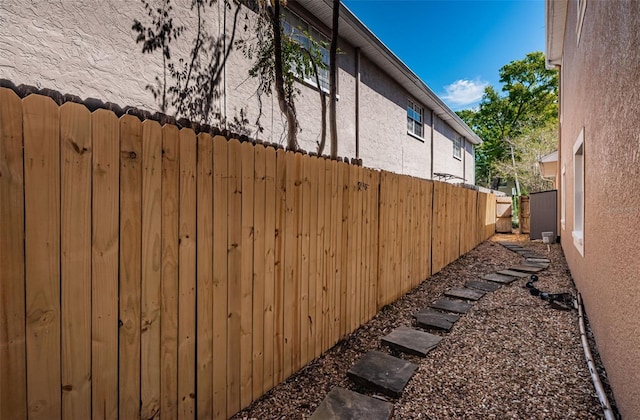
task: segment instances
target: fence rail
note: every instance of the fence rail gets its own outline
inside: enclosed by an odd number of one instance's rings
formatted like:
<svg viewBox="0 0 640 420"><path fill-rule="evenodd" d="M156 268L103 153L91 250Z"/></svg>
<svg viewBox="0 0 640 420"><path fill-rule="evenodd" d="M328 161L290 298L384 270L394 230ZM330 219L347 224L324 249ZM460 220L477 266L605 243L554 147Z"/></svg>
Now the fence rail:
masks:
<svg viewBox="0 0 640 420"><path fill-rule="evenodd" d="M226 418L239 411L374 316L376 312L494 233L495 203L493 196L444 184L374 170L183 129L127 115L119 118L106 109L90 113L83 105L68 103L58 107L49 97L31 95L21 100L9 89L0 90L0 418Z"/></svg>

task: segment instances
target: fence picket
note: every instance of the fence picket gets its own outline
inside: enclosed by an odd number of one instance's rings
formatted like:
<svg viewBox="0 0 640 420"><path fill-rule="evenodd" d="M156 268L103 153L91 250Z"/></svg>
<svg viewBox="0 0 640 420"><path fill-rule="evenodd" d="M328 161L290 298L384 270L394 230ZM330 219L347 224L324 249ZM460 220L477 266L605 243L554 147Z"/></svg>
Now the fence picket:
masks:
<svg viewBox="0 0 640 420"><path fill-rule="evenodd" d="M278 149L276 155L276 172L275 187L276 191L275 210L275 239L274 304L274 384L281 382L284 378L285 351L284 306L285 275L286 231L286 163L287 155L284 150Z"/></svg>
<svg viewBox="0 0 640 420"><path fill-rule="evenodd" d="M25 208L25 257L26 275L25 279L26 331L26 354L28 413L29 418L59 418L61 413L60 332L60 188L59 109L50 98L31 94L23 100Z"/></svg>
<svg viewBox="0 0 640 420"><path fill-rule="evenodd" d="M177 419L178 415L178 303L179 296L178 275L179 221L179 145L178 141L179 131L177 127L172 125L165 125L162 129L162 228L162 251L160 337L160 361L161 365L160 376L160 411L162 418Z"/></svg>
<svg viewBox="0 0 640 420"><path fill-rule="evenodd" d="M228 346L227 341L228 327L227 323L228 313L228 258L227 254L228 248L227 243L228 221L227 217L228 195L228 160L227 139L221 136L216 136L213 140L213 266L213 403L214 416L216 419L227 418L232 414L227 408L227 386L226 388Z"/></svg>
<svg viewBox="0 0 640 420"><path fill-rule="evenodd" d="M200 132L197 136L196 185L197 192L196 197L196 247L197 257L196 292L197 310L196 316L197 336L197 373L196 396L197 418L212 418L213 413L213 268L213 139L209 134Z"/></svg>
<svg viewBox="0 0 640 420"><path fill-rule="evenodd" d="M147 120L142 123L142 159L143 163L142 180L142 254L141 319L141 417L146 418L151 418L159 413L160 407L160 366L161 282L161 233L162 203L161 198L162 175L161 171L162 163L162 129L158 122Z"/></svg>
<svg viewBox="0 0 640 420"><path fill-rule="evenodd" d="M265 147L257 144L254 149L255 154L254 197L254 209L263 209L262 213L256 211L254 217L254 253L253 298L253 316L252 325L253 329L252 340L252 379L253 383L252 400L259 398L264 393L264 338L266 315L265 306L266 278L265 274L266 268L266 241L265 222L267 210L265 193L266 183L266 176Z"/></svg>
<svg viewBox="0 0 640 420"><path fill-rule="evenodd" d="M196 135L192 129L181 129L179 135L180 206L179 239L179 277L178 284L179 290L178 315L178 419L194 418L195 413L196 369L196 265L196 157L197 152Z"/></svg>
<svg viewBox="0 0 640 420"><path fill-rule="evenodd" d="M121 217L120 226L119 320L120 324L119 335L119 417L124 418L138 418L140 414L140 368L140 338L141 316L140 309L141 281L141 258L142 220L141 207L142 185L142 126L139 119L129 114L120 118L120 175L120 213Z"/></svg>
<svg viewBox="0 0 640 420"><path fill-rule="evenodd" d="M228 336L227 371L227 411L234 413L241 408L241 323L242 299L242 279L241 275L242 263L242 205L242 174L241 145L238 140L232 139L228 144L228 211L227 216L229 225L228 230L228 322L227 330Z"/></svg>
<svg viewBox="0 0 640 420"><path fill-rule="evenodd" d="M0 309L0 386L0 418L27 418L27 406L25 306L25 257L24 246L15 246L25 242L24 210L23 133L23 115L21 99L12 91L5 88L0 88L0 174L0 242L0 301L2 305Z"/></svg>
<svg viewBox="0 0 640 420"><path fill-rule="evenodd" d="M300 359L299 366L296 370L303 366L310 360L309 355L310 342L309 338L311 330L310 317L310 289L312 289L312 283L310 277L310 181L310 157L300 155L299 160L301 166L300 189L301 198L300 209L300 228L299 235L301 248L299 248L300 256L300 272L298 276L300 283L300 324L299 328L300 334L300 343L299 350Z"/></svg>
<svg viewBox="0 0 640 420"><path fill-rule="evenodd" d="M91 365L93 419L110 419L118 416L118 288L119 276L119 166L120 138L119 121L114 113L104 110L97 110L92 115L91 125L93 144L92 194L92 332Z"/></svg>
<svg viewBox="0 0 640 420"><path fill-rule="evenodd" d="M274 340L276 327L275 300L276 302L275 257L277 236L276 231L276 204L277 200L276 189L276 150L270 147L265 150L265 217L264 228L265 242L264 309L264 350L263 355L264 369L262 395L274 386L275 352Z"/></svg>
<svg viewBox="0 0 640 420"><path fill-rule="evenodd" d="M62 414L63 418L91 418L91 318L85 315L91 313L91 170L92 156L91 133L91 115L85 106L73 103L67 103L60 108L61 198L61 296L62 318Z"/></svg>

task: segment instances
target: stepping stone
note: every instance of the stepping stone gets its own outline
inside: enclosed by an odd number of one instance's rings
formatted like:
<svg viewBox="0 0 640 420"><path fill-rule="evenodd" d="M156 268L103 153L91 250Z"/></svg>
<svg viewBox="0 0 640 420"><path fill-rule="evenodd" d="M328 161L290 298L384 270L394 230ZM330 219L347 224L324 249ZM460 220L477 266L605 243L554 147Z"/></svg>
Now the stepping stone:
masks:
<svg viewBox="0 0 640 420"><path fill-rule="evenodd" d="M521 246L518 243L506 241L500 241L499 244L505 246L505 247L514 246Z"/></svg>
<svg viewBox="0 0 640 420"><path fill-rule="evenodd" d="M437 315L448 321L452 323L454 323L459 320L460 316L461 315L455 314L447 313L428 307L421 309L417 314L414 314L414 316L419 314L420 315Z"/></svg>
<svg viewBox="0 0 640 420"><path fill-rule="evenodd" d="M417 369L417 365L378 351L368 351L365 356L352 366L347 373L348 377L355 382L374 389L388 396L395 398L400 397L404 388Z"/></svg>
<svg viewBox="0 0 640 420"><path fill-rule="evenodd" d="M483 297L486 292L467 288L453 288L444 292L445 296L476 301Z"/></svg>
<svg viewBox="0 0 640 420"><path fill-rule="evenodd" d="M534 258L530 257L526 259L526 262L535 263L549 264L551 262L549 259L545 258Z"/></svg>
<svg viewBox="0 0 640 420"><path fill-rule="evenodd" d="M518 265L516 266L510 267L509 270L525 272L526 273L536 273L541 271L545 268L537 266L536 267L528 265Z"/></svg>
<svg viewBox="0 0 640 420"><path fill-rule="evenodd" d="M471 308L471 304L459 301L446 298L443 298L436 301L429 305L431 308L440 309L445 311L457 313L464 314Z"/></svg>
<svg viewBox="0 0 640 420"><path fill-rule="evenodd" d="M503 284L508 284L512 282L516 279L515 277L496 273L491 273L483 276L482 279L486 280Z"/></svg>
<svg viewBox="0 0 640 420"><path fill-rule="evenodd" d="M538 263L530 262L525 260L521 265L533 267L547 268L550 265L547 263Z"/></svg>
<svg viewBox="0 0 640 420"><path fill-rule="evenodd" d="M433 313L417 313L413 315L416 320L417 325L422 328L431 329L435 329L449 331L454 325L455 321L452 321L446 317L449 314L439 313L435 313L436 311Z"/></svg>
<svg viewBox="0 0 640 420"><path fill-rule="evenodd" d="M439 336L403 326L396 329L381 339L382 343L396 350L406 353L425 357L428 352L438 345L442 338Z"/></svg>
<svg viewBox="0 0 640 420"><path fill-rule="evenodd" d="M393 411L393 404L374 398L370 397L339 387L334 387L327 395L314 412L310 418L311 420L340 419L361 419L384 420L390 419Z"/></svg>
<svg viewBox="0 0 640 420"><path fill-rule="evenodd" d="M468 287L480 290L487 292L492 292L500 288L500 285L495 283L476 280L471 280L467 282L466 282L465 286Z"/></svg>
<svg viewBox="0 0 640 420"><path fill-rule="evenodd" d="M545 258L542 256L537 254L533 254L529 252L525 253L523 251L523 253L519 255L521 255L526 258L528 259L531 258Z"/></svg>
<svg viewBox="0 0 640 420"><path fill-rule="evenodd" d="M497 272L498 274L515 277L526 278L524 277L529 277L530 274L525 273L517 271L509 270L502 270Z"/></svg>

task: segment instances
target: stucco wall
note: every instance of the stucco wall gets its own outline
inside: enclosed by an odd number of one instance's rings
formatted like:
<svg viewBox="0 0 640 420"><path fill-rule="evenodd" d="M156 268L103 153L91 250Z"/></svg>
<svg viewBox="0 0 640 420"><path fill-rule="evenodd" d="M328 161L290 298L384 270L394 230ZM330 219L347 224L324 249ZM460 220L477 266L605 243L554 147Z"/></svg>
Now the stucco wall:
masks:
<svg viewBox="0 0 640 420"><path fill-rule="evenodd" d="M0 76L17 84L29 84L77 95L83 98L92 97L124 106L130 105L154 111L160 109L151 92L144 87L155 82L155 77L162 77L162 62L159 54L141 54L141 45L135 43L135 34L131 29L134 17L149 22L141 1L107 0L100 2L2 0L0 4ZM424 142L409 135L406 129L406 108L408 95L401 86L362 54L361 58L360 113L360 156L365 166L426 178L431 175L430 110L425 108ZM231 121L243 111L251 124L257 119L259 108L256 94L257 82L248 76L249 63L242 52L234 50L229 56L222 82L223 92L215 104L221 115ZM338 104L339 156L356 157L356 49L343 40L338 58ZM303 150L316 151L320 136L320 101L317 89L300 82L297 109L300 124L299 145ZM261 122L264 131L258 134L252 126L251 135L272 142L286 143L285 121L274 98L262 96ZM463 175L462 162L467 162L467 173L472 175L472 154L462 161L453 159L451 141L445 138L453 130L441 121L434 144L438 171ZM180 17L176 23L188 28L180 39L172 44L173 58L187 57L195 34L196 14L189 11L190 0L175 0L172 5ZM226 10L220 1L208 13L206 23L208 31L215 36L229 35L233 26L233 10ZM253 36L251 12L245 9L240 14L235 39L251 40ZM307 21L328 36L331 31L291 1L290 6ZM329 153L329 134L324 152Z"/></svg>
<svg viewBox="0 0 640 420"><path fill-rule="evenodd" d="M565 170L566 215L565 228L561 230L563 248L576 284L584 299L587 315L595 333L597 344L623 418L640 418L640 321L640 253L637 246L640 233L640 114L637 107L640 101L640 3L635 1L604 2L588 0L580 40L576 46L577 0L570 0L569 5L561 78L561 141L559 171ZM574 225L574 182L573 145L584 128L585 174L584 258L575 248L572 236Z"/></svg>
<svg viewBox="0 0 640 420"><path fill-rule="evenodd" d="M473 147L465 139L461 159L453 158L453 142L457 134L446 122L435 116L434 135L434 173L443 173L453 175L460 178L450 180L450 182L459 183L463 178L465 183L474 184L475 178L475 169Z"/></svg>

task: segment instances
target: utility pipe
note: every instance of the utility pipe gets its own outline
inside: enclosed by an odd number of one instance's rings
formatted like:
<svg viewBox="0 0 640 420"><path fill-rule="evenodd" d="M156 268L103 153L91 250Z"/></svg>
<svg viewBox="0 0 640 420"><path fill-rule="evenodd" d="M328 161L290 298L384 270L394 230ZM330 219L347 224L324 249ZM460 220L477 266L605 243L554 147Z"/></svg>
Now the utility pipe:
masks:
<svg viewBox="0 0 640 420"><path fill-rule="evenodd" d="M356 159L359 160L360 158L360 96L361 72L361 52L360 48L356 48L355 51L356 82L355 85L355 151Z"/></svg>
<svg viewBox="0 0 640 420"><path fill-rule="evenodd" d="M581 295L578 292L578 306L579 324L581 340L587 363L592 379L599 400L604 412L605 420L615 420L615 416L602 385L590 351L585 328Z"/></svg>

